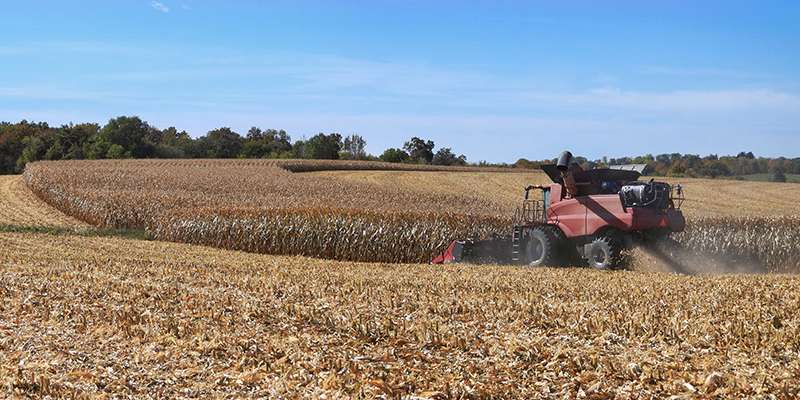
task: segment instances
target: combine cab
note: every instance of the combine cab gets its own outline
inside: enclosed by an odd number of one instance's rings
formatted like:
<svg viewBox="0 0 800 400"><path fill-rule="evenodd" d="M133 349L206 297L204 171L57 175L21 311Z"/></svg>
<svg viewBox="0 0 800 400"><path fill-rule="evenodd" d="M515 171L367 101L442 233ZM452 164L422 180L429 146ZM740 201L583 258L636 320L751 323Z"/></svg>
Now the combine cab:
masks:
<svg viewBox="0 0 800 400"><path fill-rule="evenodd" d="M667 239L672 232L681 232L685 226L685 220L680 210L684 197L680 185L673 187L664 182L638 181L641 171L635 168L621 169L608 168L585 170L573 162L571 152L563 152L556 165L542 165L542 170L552 179L552 184L545 186L529 186L525 188L523 203L515 214L509 236L477 241L465 240L452 242L445 251L430 262L437 264L466 261L477 263L489 262L544 266L573 265L584 263L599 269L617 269L625 266L623 251L637 243L648 244Z"/></svg>

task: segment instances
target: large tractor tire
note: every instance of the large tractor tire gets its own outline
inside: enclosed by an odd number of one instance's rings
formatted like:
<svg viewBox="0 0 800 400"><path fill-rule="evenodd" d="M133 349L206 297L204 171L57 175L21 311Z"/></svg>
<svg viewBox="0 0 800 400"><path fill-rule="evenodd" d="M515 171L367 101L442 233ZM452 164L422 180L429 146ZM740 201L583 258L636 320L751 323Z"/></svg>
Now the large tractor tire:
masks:
<svg viewBox="0 0 800 400"><path fill-rule="evenodd" d="M530 230L526 242L525 240L524 257L525 263L531 266L553 266L558 264L558 253L559 241L557 236L552 227L546 226L539 226Z"/></svg>
<svg viewBox="0 0 800 400"><path fill-rule="evenodd" d="M593 268L601 270L611 270L624 268L625 264L625 260L623 255L624 243L622 239L613 233L609 233L598 237L591 242L586 256L588 260L588 264Z"/></svg>

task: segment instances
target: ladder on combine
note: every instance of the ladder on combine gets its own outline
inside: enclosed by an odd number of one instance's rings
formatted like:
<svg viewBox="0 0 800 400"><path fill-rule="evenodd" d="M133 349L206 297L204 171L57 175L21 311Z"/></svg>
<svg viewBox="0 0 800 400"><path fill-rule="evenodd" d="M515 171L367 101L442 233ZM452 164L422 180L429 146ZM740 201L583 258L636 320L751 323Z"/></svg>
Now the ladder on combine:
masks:
<svg viewBox="0 0 800 400"><path fill-rule="evenodd" d="M512 264L521 264L521 238L524 227L515 225L513 228L511 242L511 260Z"/></svg>

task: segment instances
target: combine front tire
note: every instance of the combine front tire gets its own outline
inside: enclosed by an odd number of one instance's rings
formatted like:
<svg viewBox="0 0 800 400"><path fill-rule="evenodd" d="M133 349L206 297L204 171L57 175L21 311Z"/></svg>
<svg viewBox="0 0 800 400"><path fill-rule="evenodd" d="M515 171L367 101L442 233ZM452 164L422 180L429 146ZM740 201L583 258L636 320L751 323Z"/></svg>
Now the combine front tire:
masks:
<svg viewBox="0 0 800 400"><path fill-rule="evenodd" d="M605 235L597 238L590 244L588 254L586 254L587 259L590 266L596 269L605 270L618 269L624 266L624 258L622 253L624 246L623 240L614 235Z"/></svg>
<svg viewBox="0 0 800 400"><path fill-rule="evenodd" d="M543 226L531 229L525 244L525 260L528 265L533 266L542 266L555 265L557 261L558 238L550 227Z"/></svg>

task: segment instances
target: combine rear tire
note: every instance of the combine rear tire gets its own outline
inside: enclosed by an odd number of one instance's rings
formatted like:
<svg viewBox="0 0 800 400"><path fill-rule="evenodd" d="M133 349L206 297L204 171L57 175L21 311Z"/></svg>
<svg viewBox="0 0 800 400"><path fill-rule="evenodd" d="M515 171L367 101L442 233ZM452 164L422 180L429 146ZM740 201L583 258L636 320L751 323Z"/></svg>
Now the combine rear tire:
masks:
<svg viewBox="0 0 800 400"><path fill-rule="evenodd" d="M524 254L526 263L531 266L542 266L555 265L558 259L557 255L558 241L557 237L551 227L543 226L531 229L525 244Z"/></svg>
<svg viewBox="0 0 800 400"><path fill-rule="evenodd" d="M605 235L597 238L590 244L588 254L586 254L589 265L595 269L606 270L618 269L622 267L624 263L622 252L624 245L621 239L614 235Z"/></svg>

